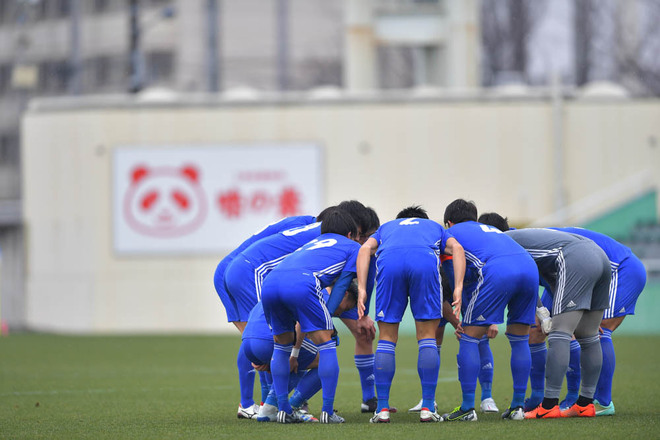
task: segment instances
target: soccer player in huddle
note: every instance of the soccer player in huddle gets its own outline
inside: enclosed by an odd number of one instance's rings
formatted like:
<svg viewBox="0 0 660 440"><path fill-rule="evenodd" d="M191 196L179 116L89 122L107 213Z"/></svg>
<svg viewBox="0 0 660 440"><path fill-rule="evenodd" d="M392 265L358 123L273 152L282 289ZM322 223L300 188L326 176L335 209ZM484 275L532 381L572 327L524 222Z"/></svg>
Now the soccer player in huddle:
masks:
<svg viewBox="0 0 660 440"><path fill-rule="evenodd" d="M552 328L548 336L545 392L541 404L532 410L525 413L525 418L592 417L596 414L593 400L602 364L602 355L598 331L604 310L609 307L610 263L604 251L590 239L577 235L549 229L519 229L504 232L530 253L538 267L540 279L549 287L552 298ZM575 404L562 412L559 407L559 396L564 377L569 365L571 339L574 334L582 349L582 373L580 394Z"/></svg>
<svg viewBox="0 0 660 440"><path fill-rule="evenodd" d="M488 327L487 334L479 341L480 369L478 379L481 386L481 411L485 413L496 412L500 412L492 396L492 387L494 368L494 361L492 352L490 347L489 340L496 337L498 333L498 326L494 324ZM454 316L451 306L453 299L453 264L451 256L441 255L441 277L443 297L443 316L436 331L436 346L441 359L441 354L446 324L452 324L458 339L463 331L460 325L460 319ZM469 289L469 283L474 282L468 274L467 268L464 280L464 290ZM424 401L420 399L419 403L407 411L411 412L420 412Z"/></svg>
<svg viewBox="0 0 660 440"><path fill-rule="evenodd" d="M305 333L301 332L298 324L296 331L296 341L290 359L291 371L290 375L289 390L295 388L294 394L290 397L289 402L293 409L300 412L305 422L319 422L310 414L305 414L301 408L303 404L321 389L321 382L318 375L318 349L311 340L305 337ZM255 367L261 371L269 370L274 346L272 331L268 325L263 308L263 304L260 300L251 312L244 332L242 336L242 344L245 354ZM257 421L264 422L276 422L278 412L277 397L272 386L258 414ZM357 300L357 284L354 280L335 312L335 316L355 307ZM269 377L272 385L272 379L270 372L266 372Z"/></svg>
<svg viewBox="0 0 660 440"><path fill-rule="evenodd" d="M344 419L334 412L334 399L339 373L335 341L331 338L334 329L332 318L355 275L356 259L360 246L356 241L358 229L353 219L344 210L334 209L325 216L321 225L321 234L288 257L270 273L263 283L262 298L265 315L273 333L274 347L271 363L271 372L279 410L277 417L279 423L297 423L303 420L299 412L293 410L288 399L288 388L290 368L289 359L293 347L295 323L299 322L301 330L312 340L319 350L318 374L322 385L323 405L319 419L320 423L343 423ZM323 290L333 284L332 291L326 303L323 297Z"/></svg>
<svg viewBox="0 0 660 440"><path fill-rule="evenodd" d="M370 423L386 423L390 422L389 399L390 389L395 372L395 350L398 337L398 329L409 300L417 331L418 345L418 370L422 387L423 406L420 412L420 422L440 422L440 416L435 411L434 403L440 362L434 334L442 317L442 293L440 279L439 253L454 255L455 285L453 306L456 316L460 313L462 286L465 269L465 258L461 244L439 224L431 220L421 207L413 206L400 211L395 220L383 224L361 247L357 262L358 290L358 311L360 318L364 312L367 295L367 278L372 256L376 255L377 263L375 312L380 333L375 358L375 377L378 405Z"/></svg>
<svg viewBox="0 0 660 440"><path fill-rule="evenodd" d="M256 295L250 294L242 296L231 295L226 285L226 272L232 261L252 244L262 239L286 230L315 223L317 218L310 216L295 216L285 218L267 226L250 237L219 262L214 273L214 287L225 309L228 321L235 325L238 330L242 334L248 320L249 313L256 303ZM253 393L255 372L252 366L240 348L237 357L237 365L239 376L239 384L241 396L237 414L238 418L250 419L256 417L259 407L253 400ZM262 392L262 401L265 400L268 387L264 373L260 373L260 377Z"/></svg>
<svg viewBox="0 0 660 440"><path fill-rule="evenodd" d="M459 341L458 366L463 398L462 403L451 412L442 416L444 421L477 421L477 416L474 407L476 385L481 368L479 344L491 325L503 323L504 309L508 309L506 335L511 347L511 371L513 379L513 395L510 406L502 415L503 419L524 420L523 406L531 363L531 358L528 342L530 325L534 323L539 279L535 262L523 248L496 228L477 222L477 209L474 203L458 199L448 205L445 211L444 220L449 232L461 243L465 252L469 275L463 289L462 311L463 317L461 324L463 331Z"/></svg>
<svg viewBox="0 0 660 440"><path fill-rule="evenodd" d="M611 272L611 281L609 287L609 308L605 310L600 326L602 331L600 338L603 362L594 398L594 403L597 416L608 415L615 415L615 409L612 399L612 383L615 366L615 355L612 339L612 334L624 320L627 315L634 315L636 302L646 283L646 271L643 264L633 253L630 249L607 235L581 228L571 227L553 229L578 235L591 239L605 252L610 262ZM577 401L581 372L580 364L581 352L580 345L572 341L567 382L568 396L559 404L562 409L570 408ZM550 305L552 298L546 290L542 299L545 304Z"/></svg>
<svg viewBox="0 0 660 440"><path fill-rule="evenodd" d="M366 302L367 308L364 315L359 320L356 306L341 314L339 318L354 336L355 344L354 361L359 374L362 392L361 413L373 413L377 405L377 399L375 395L374 372L374 359L373 342L375 338L376 330L373 320L368 315L368 305L374 285L376 267L374 259L369 268L367 290L369 297ZM380 221L375 211L359 202L354 200L341 202L337 207L346 211L358 222L358 236L357 241L361 245L380 227Z"/></svg>

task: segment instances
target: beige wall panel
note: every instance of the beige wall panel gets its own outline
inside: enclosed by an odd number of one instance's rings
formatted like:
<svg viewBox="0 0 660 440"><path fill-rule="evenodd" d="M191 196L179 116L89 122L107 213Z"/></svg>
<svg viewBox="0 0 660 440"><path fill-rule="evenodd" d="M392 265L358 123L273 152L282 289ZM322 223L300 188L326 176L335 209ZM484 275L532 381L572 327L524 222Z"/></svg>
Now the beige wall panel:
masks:
<svg viewBox="0 0 660 440"><path fill-rule="evenodd" d="M355 198L375 208L384 222L392 218L404 205L422 204L434 219L441 221L446 204L458 197L474 200L482 212L496 210L508 216L516 225L530 222L554 212L555 177L552 109L550 101L496 102L410 102L388 103L329 103L196 107L188 105L165 107L92 108L63 111L32 110L24 120L23 170L27 252L28 324L32 329L69 332L161 332L175 331L208 332L232 331L212 285L213 270L222 256L117 257L112 250L112 150L119 146L170 146L268 141L307 141L323 145L326 205ZM659 171L659 147L652 147L651 136L660 139L660 104L656 102L597 103L568 102L563 109L565 186L567 203L574 203L637 173Z"/></svg>

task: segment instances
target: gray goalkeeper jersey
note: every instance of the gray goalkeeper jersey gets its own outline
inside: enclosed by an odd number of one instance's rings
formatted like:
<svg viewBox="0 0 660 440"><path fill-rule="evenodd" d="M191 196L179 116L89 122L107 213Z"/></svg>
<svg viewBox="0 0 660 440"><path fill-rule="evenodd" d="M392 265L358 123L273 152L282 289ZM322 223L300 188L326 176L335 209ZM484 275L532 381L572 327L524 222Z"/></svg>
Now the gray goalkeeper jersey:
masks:
<svg viewBox="0 0 660 440"><path fill-rule="evenodd" d="M611 272L609 261L604 251L591 240L585 237L560 231L548 229L536 229L531 228L506 231L508 235L529 252L537 264L540 276L549 284L553 298L552 314L556 315L565 311L582 310L603 310L608 307L609 287Z"/></svg>

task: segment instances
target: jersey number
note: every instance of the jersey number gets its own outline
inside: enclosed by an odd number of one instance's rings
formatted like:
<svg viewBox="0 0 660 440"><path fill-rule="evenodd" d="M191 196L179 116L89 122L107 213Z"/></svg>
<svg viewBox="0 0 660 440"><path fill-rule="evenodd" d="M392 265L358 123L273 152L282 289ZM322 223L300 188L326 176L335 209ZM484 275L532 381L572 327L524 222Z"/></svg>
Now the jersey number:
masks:
<svg viewBox="0 0 660 440"><path fill-rule="evenodd" d="M483 225L484 224L480 225L481 229L485 232L492 232L497 233L501 233L503 232L493 226Z"/></svg>
<svg viewBox="0 0 660 440"><path fill-rule="evenodd" d="M321 222L317 222L308 225L283 231L282 234L286 236L293 236L299 233L301 233L310 230L319 226Z"/></svg>
<svg viewBox="0 0 660 440"><path fill-rule="evenodd" d="M306 249L308 250L312 250L326 247L330 247L336 244L338 240L334 239L324 239L324 240L317 241L319 240L314 240L309 244L314 243L316 243L308 248Z"/></svg>

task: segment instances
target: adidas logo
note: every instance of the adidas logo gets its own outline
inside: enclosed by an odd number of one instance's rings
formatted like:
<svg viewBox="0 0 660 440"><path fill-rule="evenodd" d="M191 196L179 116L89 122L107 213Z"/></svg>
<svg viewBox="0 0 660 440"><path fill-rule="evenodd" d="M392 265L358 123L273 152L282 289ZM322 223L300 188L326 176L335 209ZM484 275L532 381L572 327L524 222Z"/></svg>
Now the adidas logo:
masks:
<svg viewBox="0 0 660 440"><path fill-rule="evenodd" d="M567 307L571 308L572 307L576 307L576 304L571 300L567 305Z"/></svg>
<svg viewBox="0 0 660 440"><path fill-rule="evenodd" d="M380 311L377 315L377 317L384 318L384 314L383 311Z"/></svg>
<svg viewBox="0 0 660 440"><path fill-rule="evenodd" d="M483 315L481 315L475 320L478 321L485 321L485 317L484 319Z"/></svg>
<svg viewBox="0 0 660 440"><path fill-rule="evenodd" d="M493 369L493 364L489 362L489 363L486 364L480 369L484 370Z"/></svg>
<svg viewBox="0 0 660 440"><path fill-rule="evenodd" d="M625 311L625 307L622 307L620 311L618 312L621 313L625 313L626 309Z"/></svg>
<svg viewBox="0 0 660 440"><path fill-rule="evenodd" d="M366 379L366 381L375 381L375 376L376 375L373 374L369 375Z"/></svg>

